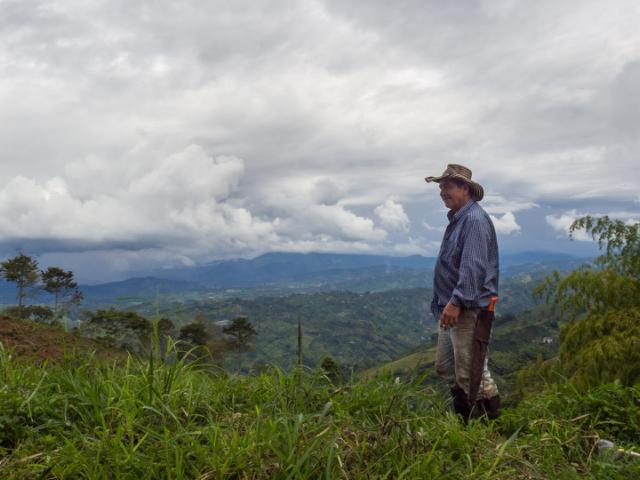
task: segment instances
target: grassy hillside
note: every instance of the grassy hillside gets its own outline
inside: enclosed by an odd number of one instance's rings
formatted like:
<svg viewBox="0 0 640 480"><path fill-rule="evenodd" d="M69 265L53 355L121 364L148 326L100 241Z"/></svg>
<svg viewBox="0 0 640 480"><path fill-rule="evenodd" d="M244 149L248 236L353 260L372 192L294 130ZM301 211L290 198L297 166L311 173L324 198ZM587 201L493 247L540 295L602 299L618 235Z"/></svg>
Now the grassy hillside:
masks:
<svg viewBox="0 0 640 480"><path fill-rule="evenodd" d="M101 364L82 358L69 359L65 364L46 368L16 361L0 348L0 478L21 480L33 478L144 479L349 479L392 478L487 479L542 478L639 478L640 463L597 456L596 443L600 436L615 441L625 448L637 447L640 409L640 389L612 384L582 395L565 386L526 401L516 410L506 412L498 422L487 424L477 420L464 428L439 395L419 381L406 383L383 378L335 386L315 372L284 374L276 370L259 376L213 376L205 370L179 363L168 364L131 361L120 367Z"/></svg>
<svg viewBox="0 0 640 480"><path fill-rule="evenodd" d="M107 348L99 342L70 333L66 332L59 328L43 325L33 322L0 316L0 341L4 348L8 348L21 358L39 362L62 362L66 355L76 352L83 354L96 354L99 358L108 359L122 358L127 354L123 352Z"/></svg>

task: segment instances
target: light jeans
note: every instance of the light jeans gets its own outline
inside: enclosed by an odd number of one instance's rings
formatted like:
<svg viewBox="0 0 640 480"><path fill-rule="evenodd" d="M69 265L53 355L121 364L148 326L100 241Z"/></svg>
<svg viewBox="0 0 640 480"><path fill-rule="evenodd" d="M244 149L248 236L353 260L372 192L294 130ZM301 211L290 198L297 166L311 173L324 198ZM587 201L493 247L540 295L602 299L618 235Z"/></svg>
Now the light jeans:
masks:
<svg viewBox="0 0 640 480"><path fill-rule="evenodd" d="M475 326L480 309L462 309L457 324L447 329L439 328L437 349L435 365L437 374L442 377L450 388L461 387L468 396L469 390L472 347ZM493 398L498 393L498 389L489 372L487 358L485 358L484 367L477 400Z"/></svg>

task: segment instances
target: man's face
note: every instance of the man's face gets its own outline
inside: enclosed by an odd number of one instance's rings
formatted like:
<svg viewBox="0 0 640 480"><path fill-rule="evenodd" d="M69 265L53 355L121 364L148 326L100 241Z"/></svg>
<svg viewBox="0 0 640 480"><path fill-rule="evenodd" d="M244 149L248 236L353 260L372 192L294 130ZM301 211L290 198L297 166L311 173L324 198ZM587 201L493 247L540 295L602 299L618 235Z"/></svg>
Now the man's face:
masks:
<svg viewBox="0 0 640 480"><path fill-rule="evenodd" d="M454 211L457 211L465 205L470 199L469 189L467 185L459 186L450 180L443 180L439 182L440 195L446 207Z"/></svg>

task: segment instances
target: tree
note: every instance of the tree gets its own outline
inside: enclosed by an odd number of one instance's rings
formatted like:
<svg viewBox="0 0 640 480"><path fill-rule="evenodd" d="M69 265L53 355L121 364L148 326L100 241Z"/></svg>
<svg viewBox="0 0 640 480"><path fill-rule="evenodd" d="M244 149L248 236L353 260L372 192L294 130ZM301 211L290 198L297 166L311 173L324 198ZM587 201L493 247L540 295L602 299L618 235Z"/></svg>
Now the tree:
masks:
<svg viewBox="0 0 640 480"><path fill-rule="evenodd" d="M631 309L611 310L607 313L589 315L583 319L566 324L561 331L560 360L563 370L571 375L574 382L580 387L587 387L618 380L625 385L633 385L640 381L640 308L629 308Z"/></svg>
<svg viewBox="0 0 640 480"><path fill-rule="evenodd" d="M230 349L237 353L238 367L240 366L240 355L251 348L251 340L257 333L252 324L248 321L246 317L240 316L234 318L229 325L223 328L223 333L228 336L227 341Z"/></svg>
<svg viewBox="0 0 640 480"><path fill-rule="evenodd" d="M182 343L177 346L182 356L188 356L191 361L206 361L211 364L223 368L226 349L226 343L222 338L219 328L211 324L206 324L203 316L198 315L195 321L182 327L179 334L179 339Z"/></svg>
<svg viewBox="0 0 640 480"><path fill-rule="evenodd" d="M336 384L340 383L344 380L344 376L343 371L339 364L330 356L325 356L322 360L320 364L320 368L323 373L332 383Z"/></svg>
<svg viewBox="0 0 640 480"><path fill-rule="evenodd" d="M96 338L103 338L110 345L117 348L123 348L134 353L141 353L150 347L150 342L153 328L150 321L135 312L112 309L106 310L98 310L95 312L88 311L83 313L84 320L81 325L81 332L86 335Z"/></svg>
<svg viewBox="0 0 640 480"><path fill-rule="evenodd" d="M158 343L152 348L156 349L161 359L166 359L172 348L172 344L170 342L170 337L174 336L175 327L172 321L165 316L153 321L154 336L153 334L153 341Z"/></svg>
<svg viewBox="0 0 640 480"><path fill-rule="evenodd" d="M179 339L186 342L194 347L202 347L206 345L210 337L203 322L194 322L183 326L180 330Z"/></svg>
<svg viewBox="0 0 640 480"><path fill-rule="evenodd" d="M562 370L573 379L578 386L585 388L616 380L631 386L640 380L639 356L640 346L640 245L639 231L640 223L629 224L606 217L596 218L588 216L576 220L570 227L571 235L580 230L587 231L604 251L592 265L585 265L564 276L555 273L544 281L537 289L537 295L543 295L554 304L560 307L560 313L569 321L561 327L560 365Z"/></svg>
<svg viewBox="0 0 640 480"><path fill-rule="evenodd" d="M570 320L575 320L587 314L604 313L612 309L622 309L640 307L640 252L639 223L628 225L619 220L611 220L606 216L599 218L587 216L575 221L570 228L571 238L578 230L586 230L605 252L596 259L593 264L587 264L562 277L557 271L536 288L537 296L545 296L548 301L560 307L561 315Z"/></svg>
<svg viewBox="0 0 640 480"><path fill-rule="evenodd" d="M41 276L43 284L43 289L54 296L54 313L61 314L72 305L79 304L83 297L77 283L75 282L73 272L64 270L58 267L49 267L46 271L42 271ZM62 301L62 308L59 308Z"/></svg>
<svg viewBox="0 0 640 480"><path fill-rule="evenodd" d="M175 329L173 322L169 318L163 317L158 320L158 324L157 324L159 336L160 336L165 338L172 335Z"/></svg>
<svg viewBox="0 0 640 480"><path fill-rule="evenodd" d="M0 263L0 271L5 280L16 283L18 289L17 296L17 306L22 309L25 298L33 293L31 289L36 286L40 279L40 274L37 261L30 257L21 253L21 254L13 258Z"/></svg>

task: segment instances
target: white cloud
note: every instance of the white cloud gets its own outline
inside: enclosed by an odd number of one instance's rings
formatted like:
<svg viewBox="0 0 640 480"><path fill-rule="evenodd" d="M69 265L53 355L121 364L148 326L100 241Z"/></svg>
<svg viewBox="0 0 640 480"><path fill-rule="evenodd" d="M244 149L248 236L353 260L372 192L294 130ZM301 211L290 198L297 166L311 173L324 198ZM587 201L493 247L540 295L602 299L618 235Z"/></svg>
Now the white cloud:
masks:
<svg viewBox="0 0 640 480"><path fill-rule="evenodd" d="M615 220L621 220L627 225L633 225L640 222L640 212L625 211L597 212L592 212L580 213L576 210L569 210L559 215L546 215L547 222L554 230L563 234L562 236L568 236L570 225L579 218L589 216L596 218L606 216ZM573 233L573 238L580 241L587 242L593 241L592 236L583 230L578 230Z"/></svg>
<svg viewBox="0 0 640 480"><path fill-rule="evenodd" d="M155 263L183 263L284 249L295 251L374 251L376 245L381 248L388 232L375 226L372 219L359 215L338 204L345 186L326 178L317 178L302 182L284 182L282 190L272 191L271 197L247 199L241 196L239 189L245 170L245 161L236 157L224 156L212 157L200 145L192 145L158 160L152 157L136 158L135 164L125 161L111 163L99 158L68 166L66 178L58 177L42 182L19 175L0 188L0 241L5 245L24 246L42 253L71 249L79 251L108 252L122 258L116 265L138 267L144 261Z"/></svg>
<svg viewBox="0 0 640 480"><path fill-rule="evenodd" d="M291 175L281 179L273 179L270 184L260 186L253 194L255 209L269 216L276 216L280 220L278 232L290 238L297 238L308 242L329 236L330 241L339 240L364 241L375 244L386 239L387 231L375 227L373 220L365 216L356 214L340 202L347 189L346 183L328 178L304 175ZM322 246L327 243L323 239Z"/></svg>
<svg viewBox="0 0 640 480"><path fill-rule="evenodd" d="M408 241L394 244L390 252L395 255L415 255L434 256L438 253L440 246L440 241L424 241L410 237L408 237Z"/></svg>
<svg viewBox="0 0 640 480"><path fill-rule="evenodd" d="M548 215L545 217L548 224L555 230L567 236L570 234L570 227L576 219L577 219L584 215L578 214L576 210L571 210L559 215ZM592 239L587 233L582 230L573 233L573 239L580 241L591 241Z"/></svg>
<svg viewBox="0 0 640 480"><path fill-rule="evenodd" d="M507 212L500 217L489 215L494 225L496 232L501 234L508 235L514 233L520 232L521 228L512 212Z"/></svg>
<svg viewBox="0 0 640 480"><path fill-rule="evenodd" d="M493 214L503 214L508 212L515 213L526 210L537 208L539 205L531 201L506 199L502 196L497 194L487 193L482 202L483 209L488 213Z"/></svg>
<svg viewBox="0 0 640 480"><path fill-rule="evenodd" d="M109 192L105 190L87 198L77 194L72 185L97 184L123 166L115 167L106 163L95 163L90 169L74 170L72 182L56 177L43 183L21 176L16 177L0 189L0 228L4 242L19 242L30 239L76 242L79 246L86 244L97 248L115 242L130 244L132 249L143 249L150 244L165 245L182 245L184 250L199 249L201 254L214 251L258 247L277 238L276 223L254 217L242 204L241 198L236 203L226 200L234 192L243 173L244 163L239 158L223 157L212 158L198 145L191 145L182 151L155 162L148 162L145 169L140 169L137 177L129 178L123 170L119 187Z"/></svg>
<svg viewBox="0 0 640 480"><path fill-rule="evenodd" d="M432 225L425 221L423 221L422 224L424 228L428 231L441 232L439 233L444 232L444 231L446 227L442 226L440 227L436 226L432 226Z"/></svg>
<svg viewBox="0 0 640 480"><path fill-rule="evenodd" d="M136 7L124 0L76 2L3 2L0 10L0 230L4 243L36 242L41 250L84 244L82 248L126 249L127 265L201 258L277 249L388 252L396 244L411 251L409 232L424 219L437 226L442 209L434 186L425 186L423 176L441 173L448 162L468 165L487 192L483 205L503 234L516 233L544 209L551 226L566 236L567 210L579 209L628 209L638 201L640 143L638 110L633 102L640 94L640 31L637 26L640 4L635 0L616 0L603 9L600 0L551 1L479 0L466 5L431 1L333 0L205 2L197 5L166 0L144 1ZM513 247L535 248L531 235L512 236ZM421 233L440 237L427 224Z"/></svg>
<svg viewBox="0 0 640 480"><path fill-rule="evenodd" d="M383 226L392 230L409 232L410 225L410 221L402 205L402 204L396 202L393 198L389 198L382 204L376 207L374 211Z"/></svg>
<svg viewBox="0 0 640 480"><path fill-rule="evenodd" d="M640 212L626 211L594 212L579 213L576 209L572 209L560 215L546 215L546 222L555 230L567 236L570 234L570 227L574 221L581 217L590 216L595 218L600 217L607 216L611 219L622 220L625 224L630 225L637 224L640 220ZM583 230L573 231L573 239L581 241L593 241L592 236Z"/></svg>
<svg viewBox="0 0 640 480"><path fill-rule="evenodd" d="M303 211L297 211L293 213L297 218L304 217L305 223L298 226L310 233L317 233L326 232L333 236L350 240L359 240L373 242L381 241L385 239L387 235L385 231L380 229L375 228L374 223L371 219L362 217L355 214L338 205L313 205L308 207Z"/></svg>

